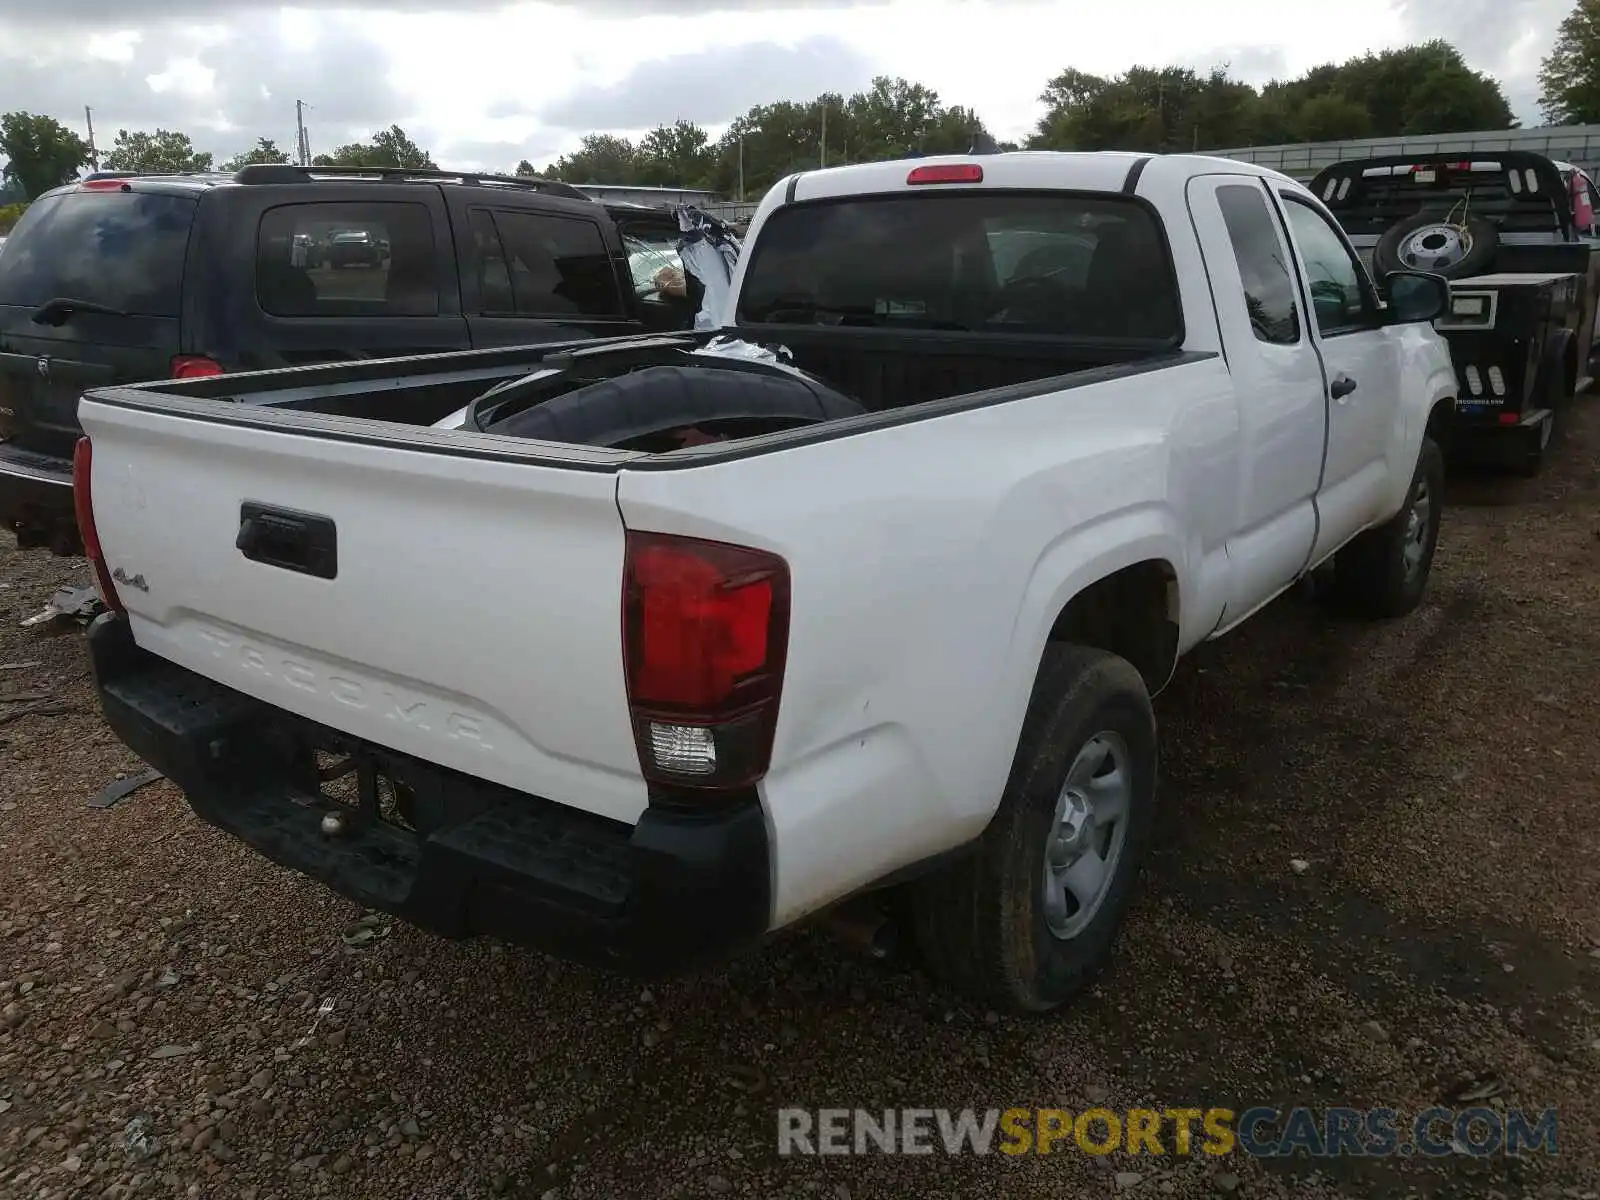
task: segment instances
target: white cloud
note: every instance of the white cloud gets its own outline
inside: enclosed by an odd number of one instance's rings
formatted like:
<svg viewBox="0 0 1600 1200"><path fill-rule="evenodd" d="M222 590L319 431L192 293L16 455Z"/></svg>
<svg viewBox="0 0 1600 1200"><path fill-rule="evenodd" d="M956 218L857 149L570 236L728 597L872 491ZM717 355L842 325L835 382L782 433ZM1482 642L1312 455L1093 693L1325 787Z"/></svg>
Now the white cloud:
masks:
<svg viewBox="0 0 1600 1200"><path fill-rule="evenodd" d="M1498 74L1525 124L1536 123L1534 76L1570 0L1347 0L1329 5L1250 0L1187 4L1174 0L668 0L558 0L543 3L476 0L452 7L439 0L305 0L289 9L267 0L75 0L70 4L30 6L0 43L6 105L44 111L77 125L84 102L94 104L97 129L186 127L222 157L265 135L292 146L295 99L306 100L313 143L319 150L399 122L443 162L504 169L521 157L545 162L593 130L623 132L686 116L716 130L753 103L859 88L874 74L900 75L934 88L946 103L971 106L1000 137L1025 137L1040 115L1038 96L1048 79L1068 66L1111 75L1137 64L1222 65L1252 84L1447 32L1475 67Z"/></svg>

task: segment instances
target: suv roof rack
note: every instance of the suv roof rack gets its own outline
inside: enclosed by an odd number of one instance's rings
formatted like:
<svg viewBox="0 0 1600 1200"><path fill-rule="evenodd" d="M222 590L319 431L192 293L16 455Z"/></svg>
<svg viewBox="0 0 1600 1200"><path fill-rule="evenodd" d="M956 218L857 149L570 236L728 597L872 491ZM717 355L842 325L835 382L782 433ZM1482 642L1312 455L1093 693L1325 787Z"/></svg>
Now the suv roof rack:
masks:
<svg viewBox="0 0 1600 1200"><path fill-rule="evenodd" d="M518 187L567 198L594 202L591 196L568 184L533 176L511 176L478 172L423 168L362 167L342 166L300 166L288 164L252 164L241 168L232 176L235 182L248 185L316 182L319 177L339 179L372 179L396 181L415 180L450 181L470 185L488 184Z"/></svg>

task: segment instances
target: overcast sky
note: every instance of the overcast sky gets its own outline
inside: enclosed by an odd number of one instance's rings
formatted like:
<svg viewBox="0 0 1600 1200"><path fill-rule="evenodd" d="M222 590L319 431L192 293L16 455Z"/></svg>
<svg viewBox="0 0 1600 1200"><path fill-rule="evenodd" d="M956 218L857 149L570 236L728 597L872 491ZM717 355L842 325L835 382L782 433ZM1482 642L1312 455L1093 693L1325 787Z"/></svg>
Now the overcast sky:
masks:
<svg viewBox="0 0 1600 1200"><path fill-rule="evenodd" d="M1456 43L1474 67L1497 75L1523 125L1538 124L1535 72L1572 0L1207 0L555 0L543 3L427 0L354 0L289 8L259 0L0 0L0 108L45 112L83 132L84 105L93 105L96 137L103 153L119 129L177 128L222 159L264 135L293 150L296 99L304 100L314 153L398 122L443 165L507 169L524 157L542 166L592 130L634 134L681 116L714 132L755 103L861 89L876 74L901 75L934 88L946 103L973 106L1001 138L1023 138L1041 114L1037 97L1048 79L1067 66L1112 75L1134 64L1231 65L1232 74L1258 84L1325 62L1440 35Z"/></svg>

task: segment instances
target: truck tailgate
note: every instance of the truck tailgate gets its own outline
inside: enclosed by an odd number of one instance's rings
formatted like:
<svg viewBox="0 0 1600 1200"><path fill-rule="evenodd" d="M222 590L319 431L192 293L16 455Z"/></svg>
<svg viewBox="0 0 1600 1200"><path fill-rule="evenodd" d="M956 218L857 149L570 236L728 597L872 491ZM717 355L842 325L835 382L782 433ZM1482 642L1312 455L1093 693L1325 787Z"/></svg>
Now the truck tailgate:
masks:
<svg viewBox="0 0 1600 1200"><path fill-rule="evenodd" d="M86 400L78 415L93 444L92 493L98 535L137 643L155 654L263 701L356 737L599 815L632 823L647 805L627 708L620 640L624 538L613 471L581 460L462 457L392 441L327 437L312 414L276 428Z"/></svg>

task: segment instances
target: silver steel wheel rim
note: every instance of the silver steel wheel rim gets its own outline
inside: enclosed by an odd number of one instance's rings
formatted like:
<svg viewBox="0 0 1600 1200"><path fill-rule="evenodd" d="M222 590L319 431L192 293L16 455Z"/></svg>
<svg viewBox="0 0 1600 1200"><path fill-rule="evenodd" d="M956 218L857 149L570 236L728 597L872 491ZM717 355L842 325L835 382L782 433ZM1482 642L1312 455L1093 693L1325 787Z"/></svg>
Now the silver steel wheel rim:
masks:
<svg viewBox="0 0 1600 1200"><path fill-rule="evenodd" d="M1413 269L1436 270L1449 267L1461 261L1470 253L1473 243L1470 233L1464 227L1440 223L1424 227L1412 233L1403 244L1399 257Z"/></svg>
<svg viewBox="0 0 1600 1200"><path fill-rule="evenodd" d="M1406 577L1411 580L1420 569L1425 554L1431 514L1431 495L1426 478L1420 479L1408 511L1405 539L1402 552Z"/></svg>
<svg viewBox="0 0 1600 1200"><path fill-rule="evenodd" d="M1121 857L1126 840L1133 785L1131 757L1125 740L1116 732L1102 731L1088 740L1075 757L1057 799L1051 830L1046 841L1042 877L1044 915L1051 934L1062 941L1075 938L1093 921L1103 903Z"/></svg>

